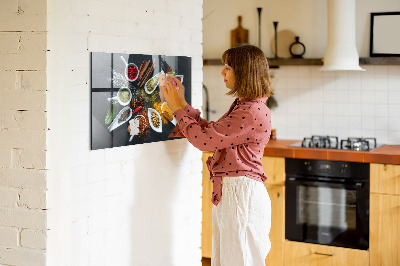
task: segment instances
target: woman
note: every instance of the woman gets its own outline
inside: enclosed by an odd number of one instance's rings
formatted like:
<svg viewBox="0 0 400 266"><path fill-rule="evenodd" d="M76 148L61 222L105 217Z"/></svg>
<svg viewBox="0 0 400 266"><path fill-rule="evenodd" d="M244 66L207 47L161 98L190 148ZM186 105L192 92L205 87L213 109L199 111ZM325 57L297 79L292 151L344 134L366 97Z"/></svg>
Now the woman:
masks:
<svg viewBox="0 0 400 266"><path fill-rule="evenodd" d="M217 122L208 122L200 117L200 111L193 108L185 102L183 85L175 78L168 76L167 81L161 88L167 103L179 123L170 136L185 136L191 144L202 151L214 151L213 157L208 158L207 164L213 184L213 193L212 197L213 207L213 240L212 265L234 266L239 265L265 265L265 259L270 249L269 235L271 219L271 203L266 189L263 183L266 179L261 162L264 149L268 142L270 136L271 124L270 112L266 105L267 97L272 94L268 64L266 58L260 49L249 44L229 49L223 53L222 60L224 67L221 72L225 85L229 90L227 94L237 97L227 112Z"/></svg>

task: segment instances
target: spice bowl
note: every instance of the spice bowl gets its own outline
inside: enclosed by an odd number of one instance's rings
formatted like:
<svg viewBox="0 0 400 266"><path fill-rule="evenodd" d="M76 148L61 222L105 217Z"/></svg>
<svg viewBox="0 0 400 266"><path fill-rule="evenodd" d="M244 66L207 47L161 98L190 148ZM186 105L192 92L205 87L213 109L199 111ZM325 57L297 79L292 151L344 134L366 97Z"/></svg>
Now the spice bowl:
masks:
<svg viewBox="0 0 400 266"><path fill-rule="evenodd" d="M162 120L160 115L155 109L149 108L148 109L148 115L149 123L152 129L157 132L160 133L162 132Z"/></svg>
<svg viewBox="0 0 400 266"><path fill-rule="evenodd" d="M160 74L164 73L163 72L159 72L161 73L158 73L152 77L145 83L144 88L146 93L148 94L152 94L155 90L156 88L159 84L159 80Z"/></svg>
<svg viewBox="0 0 400 266"><path fill-rule="evenodd" d="M109 132L111 132L112 131L126 122L131 118L132 114L132 109L129 107L127 106L123 108L114 119L113 121L108 128Z"/></svg>
<svg viewBox="0 0 400 266"><path fill-rule="evenodd" d="M125 72L125 76L128 81L132 82L136 80L138 78L139 74L139 69L134 63L130 63L126 65Z"/></svg>
<svg viewBox="0 0 400 266"><path fill-rule="evenodd" d="M139 76L139 69L136 64L132 63L127 63L127 62L123 56L121 56L121 60L124 62L125 66L125 78L130 82L132 82L136 80Z"/></svg>
<svg viewBox="0 0 400 266"><path fill-rule="evenodd" d="M125 106L129 104L132 98L132 94L130 89L128 88L120 88L117 94L118 95L111 98L108 98L108 101L113 101L117 100L118 101L120 105Z"/></svg>

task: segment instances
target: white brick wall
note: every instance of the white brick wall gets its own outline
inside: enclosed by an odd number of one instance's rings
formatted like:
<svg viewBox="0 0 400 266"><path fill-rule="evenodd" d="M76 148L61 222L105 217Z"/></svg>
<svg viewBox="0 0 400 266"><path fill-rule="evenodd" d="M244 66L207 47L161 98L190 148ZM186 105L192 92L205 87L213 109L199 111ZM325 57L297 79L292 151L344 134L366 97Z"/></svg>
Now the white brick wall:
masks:
<svg viewBox="0 0 400 266"><path fill-rule="evenodd" d="M195 107L201 107L202 61L202 0L153 0L149 1L131 0L104 1L84 0L58 1L48 1L48 55L47 76L48 96L47 100L48 120L46 167L48 171L48 191L47 195L48 221L47 264L60 266L81 265L179 265L201 265L201 157L201 153L189 145L186 140L175 140L102 150L90 151L90 78L89 52L141 53L192 56L192 100ZM30 202L37 206L41 202Z"/></svg>
<svg viewBox="0 0 400 266"><path fill-rule="evenodd" d="M42 250L46 249L46 231L32 230L25 229L21 231L21 246L24 247L34 249L42 249Z"/></svg>
<svg viewBox="0 0 400 266"><path fill-rule="evenodd" d="M33 2L6 0L1 2L0 39L0 164L0 265L200 265L201 179L201 153L182 140L171 141L96 151L89 151L90 94L89 89L89 51L161 54L191 56L193 69L192 98L194 107L201 107L202 59L202 0L114 1L37 1Z"/></svg>
<svg viewBox="0 0 400 266"><path fill-rule="evenodd" d="M37 1L33 4L30 2L5 0L0 3L0 137L0 265L45 265L46 233L47 222L46 203L46 132L47 128L46 107L46 51L47 47L46 20L46 1Z"/></svg>

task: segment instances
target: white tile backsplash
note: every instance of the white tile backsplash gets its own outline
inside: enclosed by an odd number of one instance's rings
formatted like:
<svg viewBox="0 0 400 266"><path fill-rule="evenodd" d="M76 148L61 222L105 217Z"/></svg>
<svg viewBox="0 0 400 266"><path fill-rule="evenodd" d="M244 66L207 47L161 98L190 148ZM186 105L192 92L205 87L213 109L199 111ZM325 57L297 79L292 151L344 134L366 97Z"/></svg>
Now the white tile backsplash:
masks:
<svg viewBox="0 0 400 266"><path fill-rule="evenodd" d="M388 102L388 94L387 90L378 90L380 91L375 91L374 98L375 103L378 104L384 104Z"/></svg>
<svg viewBox="0 0 400 266"><path fill-rule="evenodd" d="M362 89L361 94L362 103L365 104L374 103L374 91L366 90L367 89Z"/></svg>
<svg viewBox="0 0 400 266"><path fill-rule="evenodd" d="M389 130L394 131L400 131L400 117L391 117L389 120L388 126L389 124Z"/></svg>
<svg viewBox="0 0 400 266"><path fill-rule="evenodd" d="M388 103L391 104L397 105L400 104L400 88L396 91L392 90L388 92Z"/></svg>
<svg viewBox="0 0 400 266"><path fill-rule="evenodd" d="M388 105L386 104L376 104L375 107L375 117L381 117L388 118Z"/></svg>
<svg viewBox="0 0 400 266"><path fill-rule="evenodd" d="M383 76L376 77L374 81L374 87L376 92L379 91L387 91L388 87L388 80L387 75L385 76L381 75Z"/></svg>
<svg viewBox="0 0 400 266"><path fill-rule="evenodd" d="M400 66L384 65L362 65L367 71L342 71L334 72L320 71L318 66L282 66L278 69L273 69L273 87L278 104L278 108L272 110L272 119L273 127L277 129L277 137L283 139L299 139L313 134L336 135L340 138L355 137L376 137L379 143L394 144L400 144ZM217 85L213 79L216 75L204 76L204 83L214 90L214 95L219 90L226 90L222 84ZM211 97L210 106L222 105L225 101L231 103L232 99L225 97L218 98L217 102ZM216 113L215 118L220 116L224 113ZM207 73L207 65L203 73Z"/></svg>
<svg viewBox="0 0 400 266"><path fill-rule="evenodd" d="M400 117L400 104L389 104L388 107L388 116L391 117Z"/></svg>
<svg viewBox="0 0 400 266"><path fill-rule="evenodd" d="M378 65L374 66L374 76L375 80L381 77L385 79L387 79L388 70L388 66L386 65Z"/></svg>

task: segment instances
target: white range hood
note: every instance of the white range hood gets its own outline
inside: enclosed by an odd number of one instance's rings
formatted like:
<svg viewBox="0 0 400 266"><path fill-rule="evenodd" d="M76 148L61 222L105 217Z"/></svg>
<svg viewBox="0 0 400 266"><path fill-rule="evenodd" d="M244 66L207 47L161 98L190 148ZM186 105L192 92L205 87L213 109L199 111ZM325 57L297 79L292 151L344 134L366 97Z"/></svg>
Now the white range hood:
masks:
<svg viewBox="0 0 400 266"><path fill-rule="evenodd" d="M327 47L325 52L323 65L320 70L327 71L355 70L360 71L366 71L359 66L359 57L356 46L356 21L355 17L356 13L355 6L356 8L355 0L328 0L328 40Z"/></svg>

